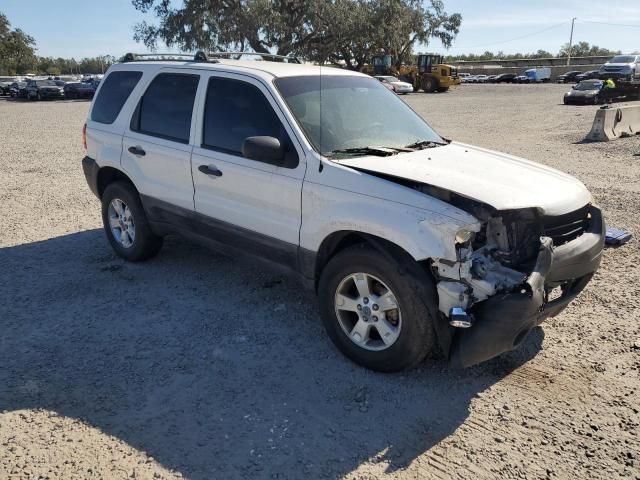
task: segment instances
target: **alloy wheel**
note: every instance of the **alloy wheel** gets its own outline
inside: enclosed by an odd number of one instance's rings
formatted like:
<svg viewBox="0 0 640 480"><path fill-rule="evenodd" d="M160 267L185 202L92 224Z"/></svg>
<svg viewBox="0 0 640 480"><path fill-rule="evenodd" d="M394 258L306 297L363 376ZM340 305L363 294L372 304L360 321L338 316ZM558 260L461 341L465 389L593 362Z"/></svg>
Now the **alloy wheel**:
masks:
<svg viewBox="0 0 640 480"><path fill-rule="evenodd" d="M402 318L400 309L395 295L387 285L378 278L369 274L360 272L349 275L342 280L336 290L334 304L336 316L343 331L353 343L366 350L379 351L389 348L396 342L400 334L402 326Z"/></svg>
<svg viewBox="0 0 640 480"><path fill-rule="evenodd" d="M115 240L124 248L129 248L134 244L136 233L134 219L130 209L122 200L115 198L110 202L108 209L108 216L111 232Z"/></svg>

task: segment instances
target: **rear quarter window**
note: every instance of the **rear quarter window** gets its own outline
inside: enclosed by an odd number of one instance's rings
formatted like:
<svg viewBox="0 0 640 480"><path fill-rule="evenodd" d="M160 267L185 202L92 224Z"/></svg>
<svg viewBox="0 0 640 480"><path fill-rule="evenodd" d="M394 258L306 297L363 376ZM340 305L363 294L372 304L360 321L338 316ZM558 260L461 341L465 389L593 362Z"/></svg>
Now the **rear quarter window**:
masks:
<svg viewBox="0 0 640 480"><path fill-rule="evenodd" d="M136 71L117 71L109 74L104 81L99 93L94 103L91 115L91 120L105 124L112 124L116 119L126 101L142 76L142 72Z"/></svg>

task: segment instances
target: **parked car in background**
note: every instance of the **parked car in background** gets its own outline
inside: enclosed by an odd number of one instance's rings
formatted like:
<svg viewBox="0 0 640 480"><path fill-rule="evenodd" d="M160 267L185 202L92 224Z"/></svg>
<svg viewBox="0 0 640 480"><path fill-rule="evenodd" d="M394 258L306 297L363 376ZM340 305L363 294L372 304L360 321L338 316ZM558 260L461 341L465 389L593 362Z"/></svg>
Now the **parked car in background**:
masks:
<svg viewBox="0 0 640 480"><path fill-rule="evenodd" d="M516 74L510 73L505 73L507 74L502 74L497 76L494 81L496 83L514 83L517 76Z"/></svg>
<svg viewBox="0 0 640 480"><path fill-rule="evenodd" d="M17 80L15 77L0 77L0 95L9 95L9 91L11 84Z"/></svg>
<svg viewBox="0 0 640 480"><path fill-rule="evenodd" d="M474 83L486 83L489 77L488 75L476 75L474 81Z"/></svg>
<svg viewBox="0 0 640 480"><path fill-rule="evenodd" d="M57 85L55 80L28 80L26 88L26 99L31 100L35 99L39 100L57 98L64 98L64 91L63 86Z"/></svg>
<svg viewBox="0 0 640 480"><path fill-rule="evenodd" d="M89 98L93 98L99 82L94 81L92 82L77 82L67 83L64 87L64 92L65 98L70 99Z"/></svg>
<svg viewBox="0 0 640 480"><path fill-rule="evenodd" d="M385 85L391 85L391 90L398 94L405 94L413 92L413 85L410 83L402 81L396 77L392 76L375 76L375 78Z"/></svg>
<svg viewBox="0 0 640 480"><path fill-rule="evenodd" d="M528 77L524 75L522 75L515 77L514 82L515 83L529 83L529 81L530 81Z"/></svg>
<svg viewBox="0 0 640 480"><path fill-rule="evenodd" d="M603 77L632 79L640 76L640 55L634 54L632 55L617 55L603 65L599 70L599 74Z"/></svg>
<svg viewBox="0 0 640 480"><path fill-rule="evenodd" d="M523 74L529 79L529 83L545 83L550 81L551 77L551 71L549 67L540 67L536 68L528 69Z"/></svg>
<svg viewBox="0 0 640 480"><path fill-rule="evenodd" d="M575 77L576 82L580 82L584 80L594 79L598 79L600 78L599 74L599 70L592 70L585 72L578 75Z"/></svg>
<svg viewBox="0 0 640 480"><path fill-rule="evenodd" d="M468 80L471 75L470 73L458 73L458 75L461 81L461 83L469 83Z"/></svg>
<svg viewBox="0 0 640 480"><path fill-rule="evenodd" d="M569 71L556 77L556 82L559 83L572 83L576 81L576 77L584 72L578 71Z"/></svg>
<svg viewBox="0 0 640 480"><path fill-rule="evenodd" d="M486 82L487 83L494 83L498 75L491 75L487 77Z"/></svg>
<svg viewBox="0 0 640 480"><path fill-rule="evenodd" d="M26 98L26 90L27 82L21 81L23 82L13 82L10 86L9 91L9 95L13 98Z"/></svg>
<svg viewBox="0 0 640 480"><path fill-rule="evenodd" d="M584 80L573 86L572 90L564 94L564 104L599 104L603 100L602 95L603 81L596 79L591 79L587 80Z"/></svg>

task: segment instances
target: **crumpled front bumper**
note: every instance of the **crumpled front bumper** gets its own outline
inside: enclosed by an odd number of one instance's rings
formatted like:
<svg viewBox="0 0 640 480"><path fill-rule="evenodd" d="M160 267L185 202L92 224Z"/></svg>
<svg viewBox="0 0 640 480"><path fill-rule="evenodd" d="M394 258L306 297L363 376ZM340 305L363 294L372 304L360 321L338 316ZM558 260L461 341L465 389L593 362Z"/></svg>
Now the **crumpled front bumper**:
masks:
<svg viewBox="0 0 640 480"><path fill-rule="evenodd" d="M449 352L450 364L455 367L466 367L480 363L519 346L532 329L547 318L557 315L583 290L600 264L605 238L605 226L600 209L591 206L591 221L588 230L576 239L558 247L553 247L550 237L542 237L540 249L534 269L518 292L499 294L477 304L471 311L475 319L474 325L468 329L457 329ZM562 285L562 294L552 301L546 302L545 287L557 286Z"/></svg>

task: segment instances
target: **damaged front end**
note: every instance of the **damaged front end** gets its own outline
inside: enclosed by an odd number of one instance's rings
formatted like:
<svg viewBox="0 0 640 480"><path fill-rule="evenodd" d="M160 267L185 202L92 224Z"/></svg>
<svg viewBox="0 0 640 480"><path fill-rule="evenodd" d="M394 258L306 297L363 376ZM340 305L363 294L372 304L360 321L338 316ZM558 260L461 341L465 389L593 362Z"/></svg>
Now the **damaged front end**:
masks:
<svg viewBox="0 0 640 480"><path fill-rule="evenodd" d="M461 230L455 238L457 260L433 259L432 269L437 282L440 316L449 324L448 337L443 346L453 366L466 368L518 347L533 328L549 317L558 314L586 285L599 265L604 242L604 224L600 210L592 205L587 205L577 211L558 216L545 216L536 209L497 211L486 205L433 187L423 186L421 191L446 201L470 213L481 221L481 229L476 232Z"/></svg>

